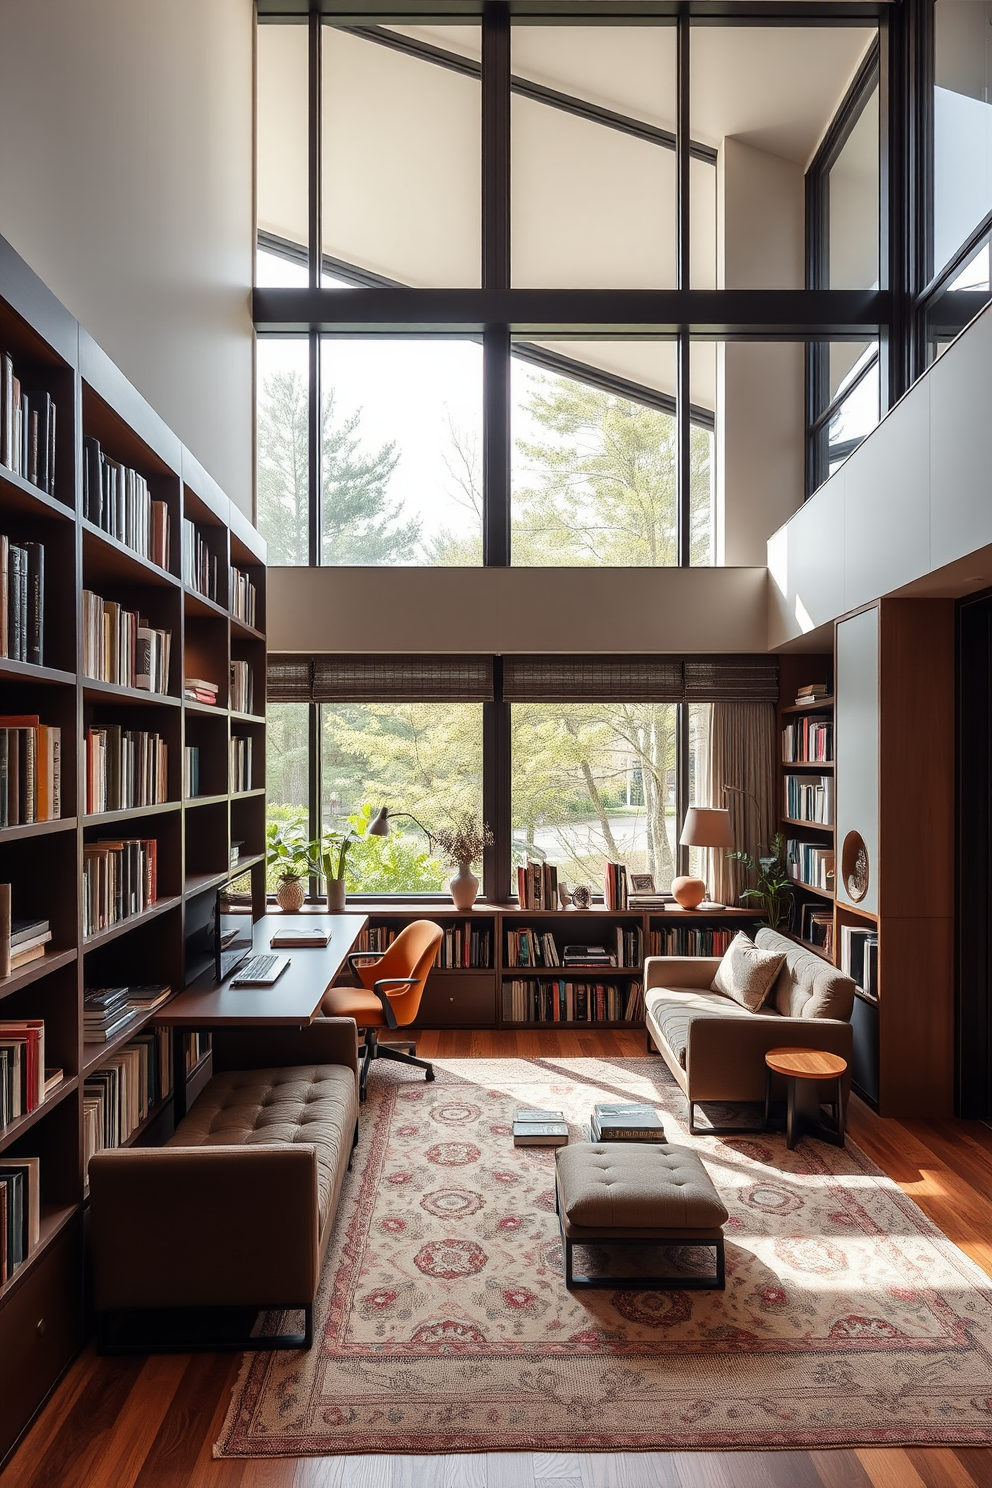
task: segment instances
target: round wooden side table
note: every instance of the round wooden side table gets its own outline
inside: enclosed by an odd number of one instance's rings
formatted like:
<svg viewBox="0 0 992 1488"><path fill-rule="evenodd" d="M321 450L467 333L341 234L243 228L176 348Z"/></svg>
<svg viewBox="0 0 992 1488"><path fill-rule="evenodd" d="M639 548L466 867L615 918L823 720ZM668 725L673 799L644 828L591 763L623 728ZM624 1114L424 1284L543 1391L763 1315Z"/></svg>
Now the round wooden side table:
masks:
<svg viewBox="0 0 992 1488"><path fill-rule="evenodd" d="M782 1047L765 1053L766 1074L765 1127L769 1126L772 1072L783 1075L787 1082L787 1146L792 1151L804 1130L821 1139L839 1146L844 1146L844 1112L842 1078L847 1069L846 1059L832 1053L804 1048ZM833 1125L827 1125L823 1120L817 1083L828 1080L835 1081L835 1099L833 1103Z"/></svg>

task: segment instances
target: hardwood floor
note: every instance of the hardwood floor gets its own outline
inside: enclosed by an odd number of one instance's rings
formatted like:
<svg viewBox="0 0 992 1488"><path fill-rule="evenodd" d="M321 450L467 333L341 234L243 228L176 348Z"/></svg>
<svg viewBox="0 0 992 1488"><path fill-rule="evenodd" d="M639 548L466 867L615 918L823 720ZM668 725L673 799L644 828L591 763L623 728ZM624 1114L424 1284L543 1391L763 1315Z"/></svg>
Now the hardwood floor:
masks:
<svg viewBox="0 0 992 1488"><path fill-rule="evenodd" d="M0 1478L1 1488L992 1488L992 1448L847 1450L664 1454L497 1454L438 1457L377 1456L216 1462L210 1457L238 1370L239 1356L209 1355L101 1360L89 1349L76 1361ZM849 1129L852 1137L958 1245L992 1276L992 1130L976 1122L883 1120L852 1099ZM642 1056L643 1036L632 1032L426 1032L419 1046L425 1057L588 1056Z"/></svg>

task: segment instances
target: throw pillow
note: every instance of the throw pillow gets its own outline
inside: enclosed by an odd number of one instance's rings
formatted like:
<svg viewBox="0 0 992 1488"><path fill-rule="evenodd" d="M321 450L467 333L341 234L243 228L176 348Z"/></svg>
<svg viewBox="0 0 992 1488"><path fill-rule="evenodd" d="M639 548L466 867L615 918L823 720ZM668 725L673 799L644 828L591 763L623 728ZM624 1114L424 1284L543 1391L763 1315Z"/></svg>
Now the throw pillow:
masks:
<svg viewBox="0 0 992 1488"><path fill-rule="evenodd" d="M724 955L711 985L712 989L730 998L751 1012L757 1012L765 1002L785 960L785 954L760 950L747 934L739 932Z"/></svg>

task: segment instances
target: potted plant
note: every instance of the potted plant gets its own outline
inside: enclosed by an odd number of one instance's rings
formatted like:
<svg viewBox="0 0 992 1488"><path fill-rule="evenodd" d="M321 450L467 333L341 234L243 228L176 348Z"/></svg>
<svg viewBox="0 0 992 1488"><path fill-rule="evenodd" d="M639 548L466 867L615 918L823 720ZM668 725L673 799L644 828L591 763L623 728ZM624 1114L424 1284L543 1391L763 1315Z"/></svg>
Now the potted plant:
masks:
<svg viewBox="0 0 992 1488"><path fill-rule="evenodd" d="M329 912L344 911L346 900L345 870L348 852L353 843L359 840L359 834L350 825L347 831L327 831L321 840L308 843L309 869L314 875L326 881L327 903Z"/></svg>
<svg viewBox="0 0 992 1488"><path fill-rule="evenodd" d="M299 825L271 821L266 828L266 862L268 867L276 869L278 876L276 899L281 909L286 912L298 912L303 906L306 896L305 879L309 871L309 847Z"/></svg>
<svg viewBox="0 0 992 1488"><path fill-rule="evenodd" d="M463 812L452 827L441 827L431 834L445 861L457 868L457 872L449 882L449 891L456 909L465 910L472 908L478 893L479 881L472 871L473 864L481 860L485 846L491 846L494 839L490 828L470 812Z"/></svg>
<svg viewBox="0 0 992 1488"><path fill-rule="evenodd" d="M728 858L741 862L751 872L756 874L755 885L742 891L741 900L755 900L760 906L768 926L773 930L788 928L794 895L785 854L784 834L776 833L766 855L758 855L757 861L748 853L737 851L727 854Z"/></svg>

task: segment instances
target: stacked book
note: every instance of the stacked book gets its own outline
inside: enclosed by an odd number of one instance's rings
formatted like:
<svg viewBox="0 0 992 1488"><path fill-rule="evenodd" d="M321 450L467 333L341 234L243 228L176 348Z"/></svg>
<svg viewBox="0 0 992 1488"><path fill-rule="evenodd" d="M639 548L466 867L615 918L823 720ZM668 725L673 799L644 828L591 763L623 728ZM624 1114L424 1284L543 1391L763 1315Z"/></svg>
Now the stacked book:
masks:
<svg viewBox="0 0 992 1488"><path fill-rule="evenodd" d="M186 677L184 681L184 698L189 701L194 701L210 705L216 705L218 701L219 686L215 683L198 678Z"/></svg>
<svg viewBox="0 0 992 1488"><path fill-rule="evenodd" d="M650 930L648 941L650 956L721 956L728 950L736 932L732 930L707 927L694 927L683 925L675 925L658 930Z"/></svg>
<svg viewBox="0 0 992 1488"><path fill-rule="evenodd" d="M491 964L491 931L479 930L466 925L458 925L446 929L434 965L444 969L460 969L489 968Z"/></svg>
<svg viewBox="0 0 992 1488"><path fill-rule="evenodd" d="M215 602L217 598L218 565L217 558L192 520L184 518L182 525L182 577L188 588Z"/></svg>
<svg viewBox="0 0 992 1488"><path fill-rule="evenodd" d="M92 679L167 694L171 648L171 631L150 626L146 619L88 590L82 592L83 673Z"/></svg>
<svg viewBox="0 0 992 1488"><path fill-rule="evenodd" d="M0 1285L9 1280L17 1269L29 1256L40 1241L40 1159L36 1157L16 1157L6 1154L0 1155Z"/></svg>
<svg viewBox="0 0 992 1488"><path fill-rule="evenodd" d="M782 733L782 760L787 763L828 763L833 761L833 723L804 716L788 723Z"/></svg>
<svg viewBox="0 0 992 1488"><path fill-rule="evenodd" d="M230 664L230 706L234 711L249 714L254 713L253 681L251 669L246 661L232 660Z"/></svg>
<svg viewBox="0 0 992 1488"><path fill-rule="evenodd" d="M567 1022L571 1023L636 1022L644 1018L643 988L639 981L621 984L584 981L575 982L562 978L555 980L514 980L503 983L503 1018L509 1022Z"/></svg>
<svg viewBox="0 0 992 1488"><path fill-rule="evenodd" d="M629 910L662 909L675 904L674 896L668 891L639 891L629 890L627 898L627 902Z"/></svg>
<svg viewBox="0 0 992 1488"><path fill-rule="evenodd" d="M817 889L833 892L835 884L835 855L833 851L791 838L786 844L786 856L789 875L793 880Z"/></svg>
<svg viewBox="0 0 992 1488"><path fill-rule="evenodd" d="M108 1041L134 1020L136 1013L128 1001L128 987L89 989L84 993L83 1012L84 1043L99 1043Z"/></svg>
<svg viewBox="0 0 992 1488"><path fill-rule="evenodd" d="M83 514L86 519L133 551L164 569L169 569L170 549L170 517L166 501L153 501L147 479L138 472L107 456L95 438L87 437L84 441L84 473Z"/></svg>
<svg viewBox="0 0 992 1488"><path fill-rule="evenodd" d="M605 865L604 894L605 905L608 910L624 910L628 908L628 887L626 866L622 863L607 861Z"/></svg>
<svg viewBox="0 0 992 1488"><path fill-rule="evenodd" d="M557 1147L568 1144L568 1126L561 1110L520 1108L514 1114L512 1129L514 1147L528 1146Z"/></svg>
<svg viewBox="0 0 992 1488"><path fill-rule="evenodd" d="M665 1143L666 1139L663 1123L657 1110L651 1104L627 1102L605 1102L594 1105L590 1125L593 1142L638 1142Z"/></svg>
<svg viewBox="0 0 992 1488"><path fill-rule="evenodd" d="M230 778L229 788L232 794L252 790L252 738L234 736L229 740L230 762L229 774Z"/></svg>
<svg viewBox="0 0 992 1488"><path fill-rule="evenodd" d="M0 1129L37 1109L46 1096L45 1049L45 1024L41 1019L15 1019L0 1021Z"/></svg>
<svg viewBox="0 0 992 1488"><path fill-rule="evenodd" d="M573 968L606 969L615 968L617 964L616 956L599 945L572 944L564 947L561 964L566 968Z"/></svg>
<svg viewBox="0 0 992 1488"><path fill-rule="evenodd" d="M558 871L556 866L540 861L534 861L527 859L526 863L517 867L517 879L518 899L520 908L531 910L556 910L560 907L558 892Z"/></svg>
<svg viewBox="0 0 992 1488"><path fill-rule="evenodd" d="M149 1029L137 1035L85 1079L83 1090L83 1125L85 1165L97 1151L122 1146L172 1088L171 1038L169 1029Z"/></svg>
<svg viewBox="0 0 992 1488"><path fill-rule="evenodd" d="M7 963L10 973L46 955L46 947L51 941L52 937L49 919L35 919L33 920L15 920L11 922L9 942L9 958Z"/></svg>
<svg viewBox="0 0 992 1488"><path fill-rule="evenodd" d="M61 728L40 724L39 715L0 715L0 827L21 825L33 822L59 819L61 812Z"/></svg>
<svg viewBox="0 0 992 1488"><path fill-rule="evenodd" d="M843 924L840 928L841 946L841 971L850 976L867 996L878 999L878 931Z"/></svg>
<svg viewBox="0 0 992 1488"><path fill-rule="evenodd" d="M0 655L9 659L41 665L43 660L44 638L44 545L38 542L14 543L6 535L0 535Z"/></svg>
<svg viewBox="0 0 992 1488"><path fill-rule="evenodd" d="M9 353L0 350L0 464L50 495L54 494L55 474L55 454L56 408L49 394L44 391L27 392L14 372L13 359Z"/></svg>
<svg viewBox="0 0 992 1488"><path fill-rule="evenodd" d="M255 629L256 624L256 589L247 574L232 566L230 570L230 582L231 586L230 603L231 612L235 617Z"/></svg>
<svg viewBox="0 0 992 1488"><path fill-rule="evenodd" d="M184 749L183 784L183 799L192 799L200 794L200 750L198 746L186 745Z"/></svg>
<svg viewBox="0 0 992 1488"><path fill-rule="evenodd" d="M802 687L797 690L795 701L797 705L801 706L805 705L810 706L830 696L830 691L826 683L814 683Z"/></svg>
<svg viewBox="0 0 992 1488"><path fill-rule="evenodd" d="M820 908L808 902L801 906L800 939L823 950L830 957L833 953L833 915L831 911Z"/></svg>
<svg viewBox="0 0 992 1488"><path fill-rule="evenodd" d="M557 967L562 964L554 937L550 932L539 932L532 929L513 930L508 928L506 933L507 951L507 965L517 967Z"/></svg>
<svg viewBox="0 0 992 1488"><path fill-rule="evenodd" d="M88 727L86 734L85 810L88 814L138 808L166 802L168 798L168 752L166 742L156 733L126 729L114 724Z"/></svg>
<svg viewBox="0 0 992 1488"><path fill-rule="evenodd" d="M785 816L792 819L827 825L831 825L833 821L833 803L834 787L833 776L804 776L787 774L784 778L785 786Z"/></svg>
<svg viewBox="0 0 992 1488"><path fill-rule="evenodd" d="M83 936L92 936L125 919L142 913L157 900L157 840L126 839L83 844Z"/></svg>

